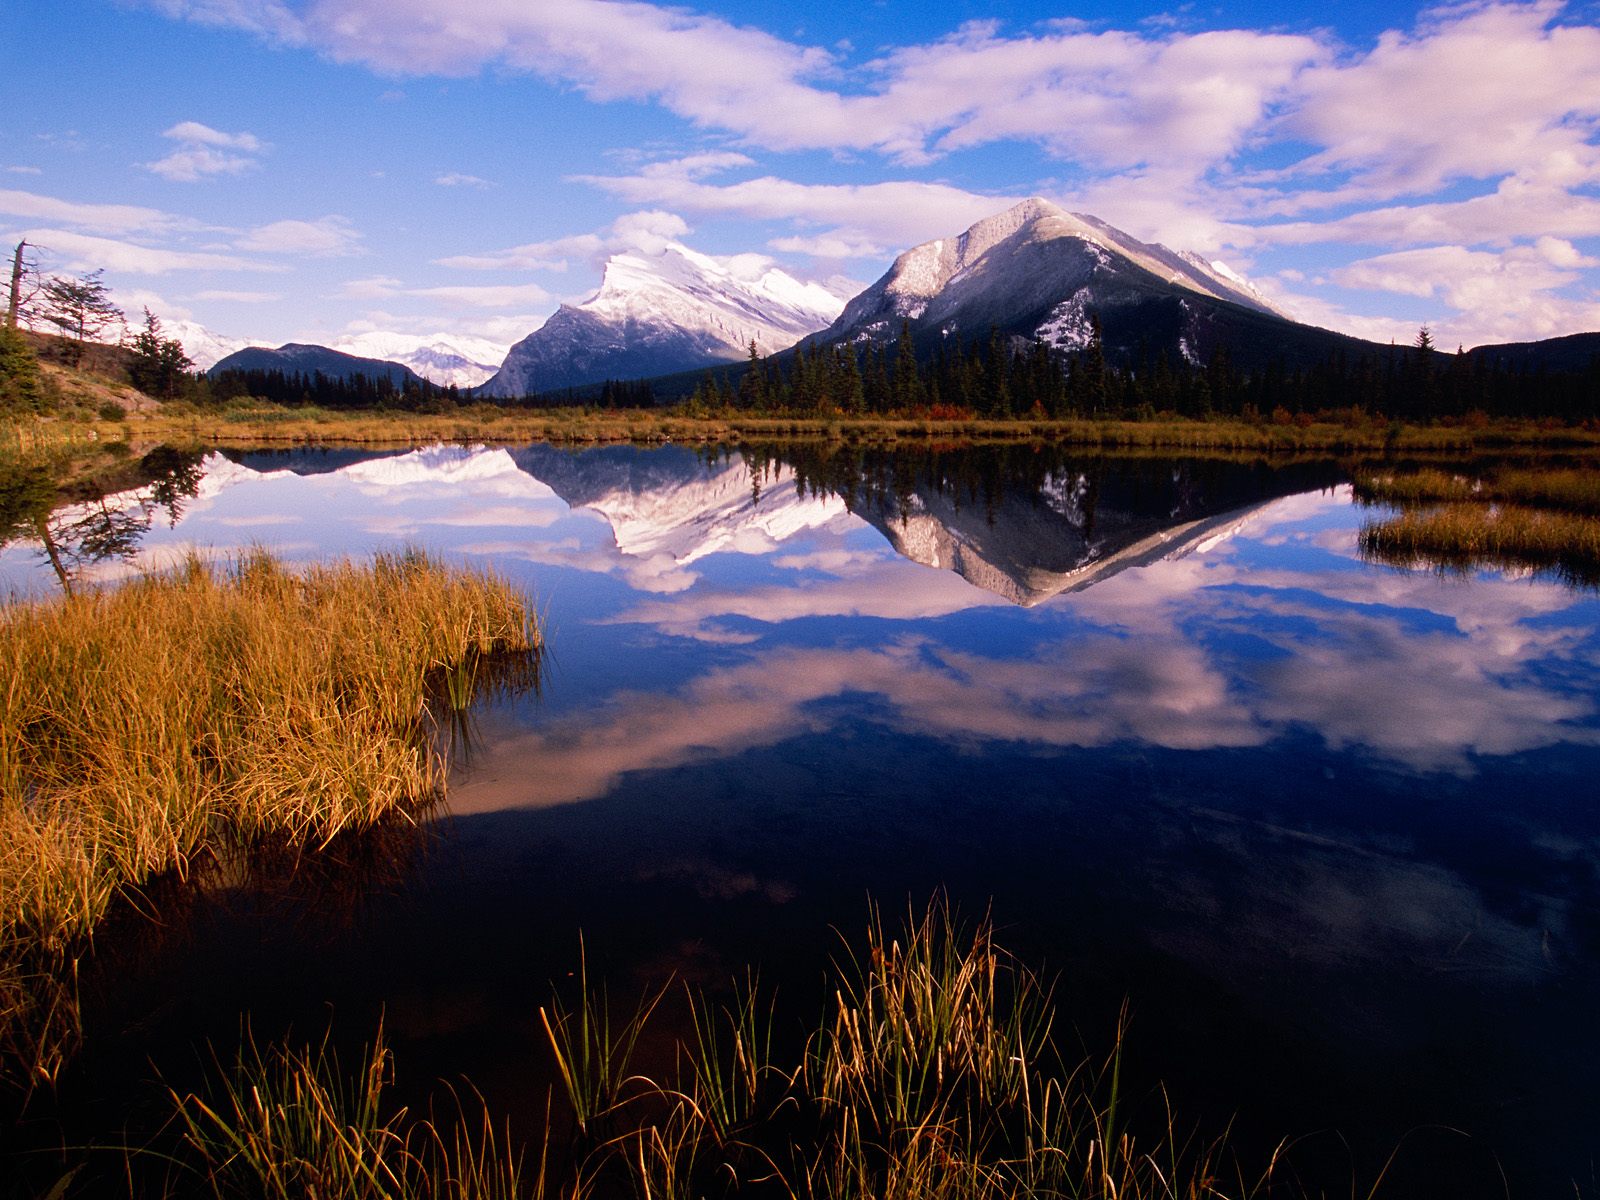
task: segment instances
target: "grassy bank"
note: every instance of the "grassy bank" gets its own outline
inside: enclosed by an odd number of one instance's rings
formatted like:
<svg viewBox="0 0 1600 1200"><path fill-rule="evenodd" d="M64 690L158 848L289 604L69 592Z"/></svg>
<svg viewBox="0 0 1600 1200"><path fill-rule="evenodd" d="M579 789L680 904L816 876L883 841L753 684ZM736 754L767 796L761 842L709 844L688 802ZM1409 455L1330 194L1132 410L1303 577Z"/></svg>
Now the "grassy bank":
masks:
<svg viewBox="0 0 1600 1200"><path fill-rule="evenodd" d="M477 403L439 414L290 408L250 401L209 409L172 404L157 412L129 413L124 420L92 426L88 432L99 438L198 445L264 445L335 444L393 446L442 441L546 441L569 444L623 441L733 443L743 440L826 439L857 443L1040 441L1087 447L1355 452L1414 451L1457 452L1510 447L1600 448L1600 431L1533 421L1439 425L1401 425L1370 419L1299 423L1248 422L1235 419L1191 420L1167 416L1143 421L1014 419L1008 420L722 414L694 416L678 410L517 409Z"/></svg>
<svg viewBox="0 0 1600 1200"><path fill-rule="evenodd" d="M536 649L540 639L521 594L498 578L456 570L416 553L292 572L262 552L219 567L193 558L177 572L41 603L12 602L0 610L0 1044L48 1075L46 1056L28 1049L71 1003L51 983L119 896L159 875L187 873L201 861L253 843L315 844L426 806L441 794L444 767L430 729L429 695L468 703L480 661Z"/></svg>
<svg viewBox="0 0 1600 1200"><path fill-rule="evenodd" d="M1018 1196L1112 1200L1197 1200L1265 1194L1277 1168L1276 1158L1245 1169L1222 1144L1185 1137L1159 1098L1123 1095L1119 1047L1097 1062L1064 1056L1058 1047L1050 988L996 945L988 923L965 927L937 903L896 930L873 920L864 939L839 956L828 984L829 1001L804 1039L791 1037L774 1004L747 985L724 1007L691 993L669 1074L652 1078L635 1071L635 1047L656 1034L653 1015L676 999L648 998L638 1009L618 1009L579 972L578 991L539 1010L561 1084L543 1126L525 1132L498 1126L474 1092L457 1090L442 1119L396 1110L387 1097L393 1063L381 1039L344 1070L325 1045L247 1047L201 1090L170 1094L173 1169L158 1168L158 1194L287 1198L313 1194L391 1200L636 1196L651 1199L751 1196L796 1200L997 1200Z"/></svg>
<svg viewBox="0 0 1600 1200"><path fill-rule="evenodd" d="M1501 467L1466 473L1427 468L1399 473L1359 473L1354 480L1354 494L1363 504L1401 507L1399 515L1363 524L1359 537L1362 552L1374 560L1405 566L1427 565L1456 571L1482 566L1547 572L1574 586L1600 587L1600 475L1591 469L1559 468L1540 470Z"/></svg>
<svg viewBox="0 0 1600 1200"><path fill-rule="evenodd" d="M1485 567L1546 571L1574 586L1600 587L1600 521L1594 517L1520 507L1479 504L1451 504L1440 507L1406 511L1391 519L1365 525L1359 534L1362 552L1375 560L1406 566L1424 565L1457 570Z"/></svg>

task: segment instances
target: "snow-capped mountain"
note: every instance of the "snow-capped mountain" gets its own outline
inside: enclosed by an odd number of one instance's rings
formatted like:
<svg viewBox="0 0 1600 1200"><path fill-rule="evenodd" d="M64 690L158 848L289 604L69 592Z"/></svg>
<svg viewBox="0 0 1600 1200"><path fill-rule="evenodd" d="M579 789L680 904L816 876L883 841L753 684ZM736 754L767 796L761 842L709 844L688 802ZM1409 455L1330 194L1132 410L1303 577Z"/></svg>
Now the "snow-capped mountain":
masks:
<svg viewBox="0 0 1600 1200"><path fill-rule="evenodd" d="M423 378L441 386L475 387L492 377L506 357L509 346L480 337L444 333L417 335L385 331L369 331L342 337L332 343L331 348L351 355L400 363Z"/></svg>
<svg viewBox="0 0 1600 1200"><path fill-rule="evenodd" d="M709 465L690 451L674 448L642 452L632 447L609 447L576 454L546 446L533 446L511 452L519 468L548 485L568 505L600 513L611 527L619 552L642 559L665 556L681 567L718 551L762 552L801 532L849 518L843 499L800 492L791 469L780 467L759 481L740 458Z"/></svg>
<svg viewBox="0 0 1600 1200"><path fill-rule="evenodd" d="M843 307L843 298L828 286L796 280L756 254L717 258L671 241L657 251L632 250L614 255L606 264L600 291L579 305L563 305L540 328L512 347L498 373L479 392L490 397L511 397L617 379L640 379L741 359L754 341L763 355L781 350L834 321Z"/></svg>
<svg viewBox="0 0 1600 1200"><path fill-rule="evenodd" d="M173 318L161 318L161 332L163 337L178 340L198 371L205 371L226 356L248 347L252 344L249 340L220 334L192 320Z"/></svg>
<svg viewBox="0 0 1600 1200"><path fill-rule="evenodd" d="M1099 318L1106 353L1130 361L1161 352L1191 362L1205 362L1216 348L1225 346L1239 366L1281 359L1290 365L1321 360L1337 347L1371 350L1368 343L1290 321L1226 264L1142 242L1092 216L1072 213L1035 197L977 223L958 236L931 241L903 253L884 276L852 300L829 328L809 339L828 343L893 340L907 324L921 350L953 337L966 342L987 336L990 330L1075 351L1090 341L1093 318Z"/></svg>

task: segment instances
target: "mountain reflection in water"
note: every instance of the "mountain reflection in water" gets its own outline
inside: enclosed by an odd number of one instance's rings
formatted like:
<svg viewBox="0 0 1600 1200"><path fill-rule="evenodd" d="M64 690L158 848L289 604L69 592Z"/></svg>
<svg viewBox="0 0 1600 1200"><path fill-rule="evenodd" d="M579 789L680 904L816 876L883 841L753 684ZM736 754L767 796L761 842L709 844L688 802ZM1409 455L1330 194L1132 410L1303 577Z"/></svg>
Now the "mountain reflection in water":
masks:
<svg viewBox="0 0 1600 1200"><path fill-rule="evenodd" d="M227 1032L245 1005L306 1019L327 1000L356 1013L383 1008L403 1066L467 1076L502 1098L539 1051L528 1022L551 976L571 969L578 928L621 978L659 981L666 967L715 983L751 961L801 994L833 946L827 926L859 927L869 892L890 907L942 885L970 912L992 902L1007 943L1062 975L1063 1020L1094 1044L1125 995L1135 1011L1132 1072L1173 1082L1176 1108L1221 1123L1236 1111L1245 1141L1339 1128L1370 1175L1407 1131L1445 1124L1473 1136L1420 1144L1413 1194L1500 1195L1498 1159L1519 1195L1558 1194L1600 1151L1600 1044L1591 1027L1600 992L1600 814L1590 800L1600 757L1600 601L1555 582L1486 572L1455 579L1363 563L1354 540L1361 521L1336 464L1075 454L1029 447L901 453L826 446L724 450L527 447L368 454L308 450L215 454L177 522L149 527L133 555L85 569L96 578L262 542L294 561L410 543L493 566L529 586L545 616L552 654L543 692L480 714L471 752L455 765L448 826L409 880L310 947L249 913L185 924L181 943L119 959L115 970L151 975L108 996L194 990L176 1009L102 1014L100 1029ZM24 541L0 551L0 587L49 591L49 568ZM1348 1189L1349 1156L1329 1168L1316 1185Z"/></svg>

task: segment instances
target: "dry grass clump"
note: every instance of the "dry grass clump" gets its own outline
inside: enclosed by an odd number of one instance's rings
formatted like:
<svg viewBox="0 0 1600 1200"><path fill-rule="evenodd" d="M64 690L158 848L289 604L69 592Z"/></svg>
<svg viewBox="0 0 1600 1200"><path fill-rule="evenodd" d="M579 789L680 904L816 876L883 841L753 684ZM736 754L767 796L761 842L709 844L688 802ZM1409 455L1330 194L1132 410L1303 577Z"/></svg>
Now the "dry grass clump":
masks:
<svg viewBox="0 0 1600 1200"><path fill-rule="evenodd" d="M442 787L443 763L426 736L425 703L431 682L450 665L536 647L539 639L522 596L499 578L452 569L419 553L379 557L370 567L341 563L294 573L260 551L218 568L194 558L174 574L136 579L123 587L34 604L15 602L0 610L0 947L58 944L90 933L118 890L170 871L184 872L197 854L262 838L318 843L431 801Z"/></svg>
<svg viewBox="0 0 1600 1200"><path fill-rule="evenodd" d="M1363 553L1374 559L1404 566L1423 565L1461 570L1484 566L1547 571L1576 586L1600 586L1600 521L1593 517L1514 506L1456 504L1436 508L1407 510L1388 520L1363 526L1358 539Z"/></svg>
<svg viewBox="0 0 1600 1200"><path fill-rule="evenodd" d="M785 1064L775 1053L774 1014L747 984L724 1009L691 996L693 1044L681 1045L675 1078L654 1080L628 1074L631 1050L656 1003L647 1000L627 1021L610 1023L604 996L588 992L579 1006L544 1013L573 1120L572 1161L555 1174L600 1192L627 1192L654 1200L745 1195L811 1200L853 1197L994 1200L1018 1196L1139 1200L1244 1196L1263 1188L1272 1164L1255 1180L1220 1175L1225 1148L1178 1137L1164 1105L1152 1113L1120 1093L1120 1048L1104 1063L1068 1063L1055 1047L1050 989L996 945L988 921L965 928L940 901L895 933L874 915L863 949L838 963L827 1011L798 1058Z"/></svg>
<svg viewBox="0 0 1600 1200"><path fill-rule="evenodd" d="M1554 510L1567 513L1600 516L1600 471L1565 468L1537 470L1501 470L1485 473L1480 479L1429 468L1395 475L1360 475L1354 483L1356 497L1364 503L1405 505L1444 503L1491 502Z"/></svg>
<svg viewBox="0 0 1600 1200"><path fill-rule="evenodd" d="M1542 469L1488 469L1469 475L1429 468L1388 475L1357 475L1353 490L1360 503L1398 506L1403 510L1392 518L1364 524L1358 539L1363 553L1374 560L1405 566L1426 565L1449 570L1465 570L1480 566L1549 572L1575 586L1600 586L1600 472L1569 467Z"/></svg>

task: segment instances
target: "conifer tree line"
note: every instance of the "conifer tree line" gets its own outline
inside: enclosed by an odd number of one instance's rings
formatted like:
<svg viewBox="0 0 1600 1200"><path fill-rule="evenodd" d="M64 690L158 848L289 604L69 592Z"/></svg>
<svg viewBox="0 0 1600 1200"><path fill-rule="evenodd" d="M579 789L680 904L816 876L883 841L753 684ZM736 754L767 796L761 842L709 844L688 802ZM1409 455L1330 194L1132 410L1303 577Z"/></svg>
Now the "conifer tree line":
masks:
<svg viewBox="0 0 1600 1200"><path fill-rule="evenodd" d="M319 371L252 370L220 372L208 380L209 399L220 402L244 396L290 406L314 406L329 409L366 409L389 408L407 411L442 411L459 403L462 398L456 385L443 386L416 379L395 380L392 376L357 373L347 376L331 376Z"/></svg>
<svg viewBox="0 0 1600 1200"><path fill-rule="evenodd" d="M1340 352L1314 367L1289 370L1279 363L1248 371L1236 367L1221 347L1202 365L1147 351L1119 366L1104 353L1098 320L1092 319L1088 344L1073 353L994 331L971 343L949 338L919 355L907 323L893 345L805 344L781 358L761 358L754 346L740 373L708 371L690 400L695 407L771 413L1006 418L1140 419L1169 414L1200 419L1217 416L1284 421L1356 411L1387 418L1424 421L1480 414L1491 417L1551 417L1569 421L1600 420L1600 355L1579 371L1520 370L1480 355L1438 353L1425 326L1414 344L1356 357Z"/></svg>

